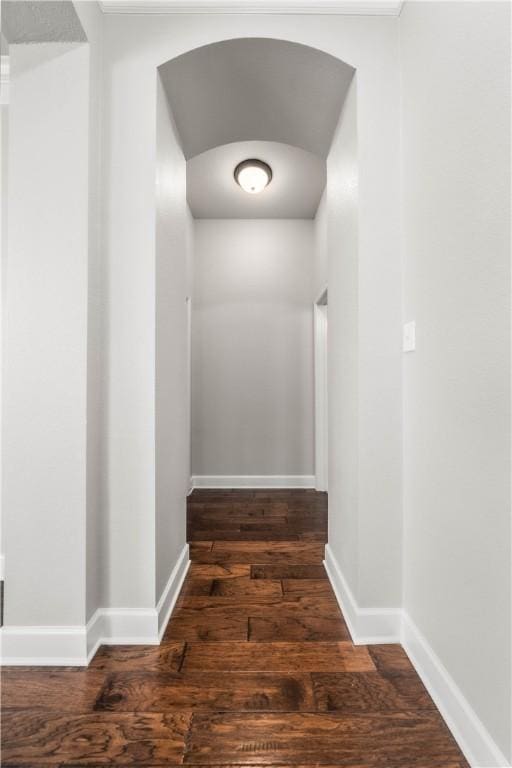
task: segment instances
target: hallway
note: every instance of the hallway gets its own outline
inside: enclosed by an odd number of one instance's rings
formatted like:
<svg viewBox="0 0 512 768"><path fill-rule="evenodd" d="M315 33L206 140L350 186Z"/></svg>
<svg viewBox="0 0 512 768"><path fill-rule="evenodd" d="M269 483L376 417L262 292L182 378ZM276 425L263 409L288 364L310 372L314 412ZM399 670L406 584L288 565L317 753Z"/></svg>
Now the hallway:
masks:
<svg viewBox="0 0 512 768"><path fill-rule="evenodd" d="M511 2L394 0L6 0L0 3L0 289L0 550L1 762L6 768L164 768L512 768L512 489Z"/></svg>
<svg viewBox="0 0 512 768"><path fill-rule="evenodd" d="M109 765L164 766L331 766L356 768L467 768L465 760L400 646L353 646L322 564L327 528L326 495L309 490L239 491L195 490L188 500L188 528L192 563L161 646L102 646L88 669L11 668L2 672L3 708L3 765L33 766Z"/></svg>

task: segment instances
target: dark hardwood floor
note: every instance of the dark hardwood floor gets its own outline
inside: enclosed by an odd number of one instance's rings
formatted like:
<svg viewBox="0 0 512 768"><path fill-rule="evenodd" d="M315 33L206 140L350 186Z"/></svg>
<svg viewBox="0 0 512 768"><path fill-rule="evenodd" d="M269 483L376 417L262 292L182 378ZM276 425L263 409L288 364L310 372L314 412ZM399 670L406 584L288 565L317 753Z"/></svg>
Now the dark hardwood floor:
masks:
<svg viewBox="0 0 512 768"><path fill-rule="evenodd" d="M401 646L354 646L321 563L327 535L327 496L311 491L195 491L188 500L188 527L192 564L161 646L102 647L88 668L9 668L2 673L2 766L10 766L177 766L333 768L467 768L467 764Z"/></svg>

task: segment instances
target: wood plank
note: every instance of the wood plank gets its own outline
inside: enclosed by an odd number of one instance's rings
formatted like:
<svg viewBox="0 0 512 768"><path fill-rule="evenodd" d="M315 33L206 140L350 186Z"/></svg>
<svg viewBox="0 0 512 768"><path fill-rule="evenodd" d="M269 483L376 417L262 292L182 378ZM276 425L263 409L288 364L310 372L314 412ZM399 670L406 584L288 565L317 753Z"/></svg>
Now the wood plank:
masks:
<svg viewBox="0 0 512 768"><path fill-rule="evenodd" d="M221 563L206 564L196 563L191 563L187 576L187 578L223 579L226 578L249 577L251 574L251 566L247 564Z"/></svg>
<svg viewBox="0 0 512 768"><path fill-rule="evenodd" d="M217 510L213 511L188 511L188 523L194 525L198 528L205 527L220 531L231 526L239 525L247 525L257 529L261 528L265 530L272 528L286 527L288 519L288 514L272 515L265 517L263 509L259 508L255 510L246 509L244 510L230 510L229 512Z"/></svg>
<svg viewBox="0 0 512 768"><path fill-rule="evenodd" d="M378 672L352 673L312 673L316 708L321 711L336 711L344 713L399 712L415 709L436 711L433 703L416 673L406 672L387 677Z"/></svg>
<svg viewBox="0 0 512 768"><path fill-rule="evenodd" d="M419 762L415 763L414 768L471 768L467 762L447 762L443 759L440 763L437 759L433 764L430 758L426 757L424 762ZM215 763L215 768L258 768L262 763L240 764L242 763ZM174 761L165 763L165 768L198 768L198 763L177 763ZM340 768L340 765L312 764L298 764L294 763L293 768ZM352 763L344 768L376 768L375 765L358 762L357 765ZM60 768L83 768L84 763L79 764L68 763L61 764ZM105 768L105 763L94 763L86 762L87 768ZM116 763L116 768L134 768L134 764L126 764ZM20 768L22 764L4 763L1 768L13 768L15 764L17 768ZM144 768L162 768L162 764L157 765L144 763ZM289 768L289 764L287 765L273 763L271 768ZM49 768L49 763L43 764L37 762L37 768ZM407 764L402 764L396 768L407 768ZM35 764L33 763L28 768L34 768ZM27 768L26 763L22 768ZM54 764L51 768L55 768Z"/></svg>
<svg viewBox="0 0 512 768"><path fill-rule="evenodd" d="M236 615L242 614L248 617L257 617L270 618L275 616L282 617L315 616L340 617L341 613L337 603L333 597L318 597L278 598L270 599L263 597L251 595L251 597L205 597L195 596L182 598L178 603L177 607L187 609L194 609L202 612L206 615L213 615L217 613L232 612Z"/></svg>
<svg viewBox="0 0 512 768"><path fill-rule="evenodd" d="M387 673L379 673L389 681L407 703L407 706L411 708L429 708L438 711L434 703L416 671L406 671Z"/></svg>
<svg viewBox="0 0 512 768"><path fill-rule="evenodd" d="M190 611L179 608L173 614L164 634L165 641L190 640L217 641L228 640L235 640L246 641L248 636L248 622L247 617L227 612L214 614L206 614L200 611Z"/></svg>
<svg viewBox="0 0 512 768"><path fill-rule="evenodd" d="M211 596L225 596L223 597L237 596L250 598L252 596L256 597L279 598L283 596L281 581L263 580L253 580L249 577L238 577L240 578L214 580L211 592Z"/></svg>
<svg viewBox="0 0 512 768"><path fill-rule="evenodd" d="M122 763L140 765L144 763L181 762L191 717L190 713L144 714L93 713L83 715L27 711L8 711L3 714L3 739L2 758L4 763L20 763L34 765L38 762L52 765L75 761L108 763L113 764Z"/></svg>
<svg viewBox="0 0 512 768"><path fill-rule="evenodd" d="M398 672L402 671L415 672L414 668L405 651L401 645L397 644L384 644L368 646L369 652L378 670L382 672Z"/></svg>
<svg viewBox="0 0 512 768"><path fill-rule="evenodd" d="M73 669L53 668L45 668L23 669L9 668L1 673L1 687L2 709L36 709L83 713L91 712L105 682L106 676L104 672L80 668Z"/></svg>
<svg viewBox="0 0 512 768"><path fill-rule="evenodd" d="M99 670L109 672L135 671L139 669L170 672L180 670L185 648L185 642L167 642L158 646L127 645L123 646L102 646L95 655L88 670Z"/></svg>
<svg viewBox="0 0 512 768"><path fill-rule="evenodd" d="M267 641L343 641L350 640L350 635L344 622L339 616L307 616L289 617L275 615L271 617L249 617L249 640L254 642Z"/></svg>
<svg viewBox="0 0 512 768"><path fill-rule="evenodd" d="M324 544L315 542L233 542L215 541L211 551L204 548L197 550L194 542L191 546L191 560L198 562L209 563L222 561L222 562L245 563L257 564L280 561L303 564L321 564L324 556Z"/></svg>
<svg viewBox="0 0 512 768"><path fill-rule="evenodd" d="M225 544L232 542L242 543L251 541L260 543L265 541L274 542L298 542L304 540L319 540L325 542L326 540L323 534L300 533L300 534L290 531L288 527L281 530L277 530L273 529L265 533L261 531L241 530L241 525L232 530L214 531L210 528L206 528L198 530L188 531L187 538L191 542L209 537L214 538L216 532L222 539Z"/></svg>
<svg viewBox="0 0 512 768"><path fill-rule="evenodd" d="M334 593L329 581L325 579L283 579L282 583L283 591L285 597L310 596L314 595L328 597L334 597Z"/></svg>
<svg viewBox="0 0 512 768"><path fill-rule="evenodd" d="M206 597L210 595L213 587L213 579L199 578L191 578L187 576L180 592L179 599L185 598L191 596L197 596Z"/></svg>
<svg viewBox="0 0 512 768"><path fill-rule="evenodd" d="M246 530L259 531L264 533L268 533L282 529L288 531L299 534L308 531L322 531L326 530L326 526L314 518L310 516L300 519L295 519L293 514L287 514L286 518L267 518L256 520L241 520L240 527L242 531Z"/></svg>
<svg viewBox="0 0 512 768"><path fill-rule="evenodd" d="M187 521L190 523L196 523L203 522L207 524L211 522L236 521L240 524L243 522L262 522L267 521L278 526L284 524L288 518L289 513L288 510L273 510L261 505L255 506L244 504L219 505L216 507L205 505L189 507L187 511Z"/></svg>
<svg viewBox="0 0 512 768"><path fill-rule="evenodd" d="M361 715L343 716L323 713L247 714L201 714L194 715L188 739L184 762L192 764L211 764L226 763L273 765L277 763L296 766L299 761L316 766L332 763L338 767L360 765L362 760L373 768L391 767L415 768L426 765L426 755L430 767L459 759L460 752L448 731L439 721L439 717L431 714L406 713L389 715Z"/></svg>
<svg viewBox="0 0 512 768"><path fill-rule="evenodd" d="M141 671L136 673L116 674L109 677L96 704L96 710L105 710L115 712L165 712L178 710L213 711L306 711L314 709L311 676L298 674L293 675L266 673L219 673L191 672L178 674L166 673L148 673Z"/></svg>
<svg viewBox="0 0 512 768"><path fill-rule="evenodd" d="M251 578L256 579L316 579L327 579L327 574L323 565L315 565L285 564L276 563L278 564L254 565L251 566Z"/></svg>
<svg viewBox="0 0 512 768"><path fill-rule="evenodd" d="M348 642L297 642L239 643L235 642L213 643L202 643L192 642L187 644L182 669L188 671L210 670L215 671L270 671L274 672L349 671L374 671L375 667L368 652L364 646L354 646Z"/></svg>
<svg viewBox="0 0 512 768"><path fill-rule="evenodd" d="M294 499L300 499L304 504L309 498L313 504L318 492L312 489L254 489L253 494L254 500L273 502L277 500L283 500L289 502Z"/></svg>
<svg viewBox="0 0 512 768"><path fill-rule="evenodd" d="M315 542L322 543L324 547L328 539L326 530L325 532L319 531L320 532L304 530L303 527L303 532L298 535L299 540L304 543L309 542ZM290 534L290 538L292 538L293 534Z"/></svg>
<svg viewBox="0 0 512 768"><path fill-rule="evenodd" d="M213 541L196 541L189 543L189 556L191 561L194 562L199 557L203 554L210 552L213 546Z"/></svg>

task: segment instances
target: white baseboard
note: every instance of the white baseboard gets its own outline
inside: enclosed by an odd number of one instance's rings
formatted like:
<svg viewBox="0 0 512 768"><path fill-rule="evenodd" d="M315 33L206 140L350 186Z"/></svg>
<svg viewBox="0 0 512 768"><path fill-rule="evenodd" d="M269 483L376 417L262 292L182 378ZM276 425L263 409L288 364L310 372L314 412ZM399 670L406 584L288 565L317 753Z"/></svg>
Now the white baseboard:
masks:
<svg viewBox="0 0 512 768"><path fill-rule="evenodd" d="M83 666L87 664L87 636L86 627L81 625L71 626L5 626L0 630L1 644L1 662L3 666L17 666L21 665L34 666Z"/></svg>
<svg viewBox="0 0 512 768"><path fill-rule="evenodd" d="M98 609L89 621L86 628L87 632L87 664L92 659L101 645L155 645L159 643L158 632L158 615L156 609Z"/></svg>
<svg viewBox="0 0 512 768"><path fill-rule="evenodd" d="M157 604L156 610L158 617L158 634L160 640L164 633L173 609L180 592L190 565L189 554L189 546L187 543L183 548L177 561L171 573L168 581Z"/></svg>
<svg viewBox="0 0 512 768"><path fill-rule="evenodd" d="M261 476L257 475L225 476L212 476L194 475L192 478L192 484L193 488L224 488L228 489L237 488L250 488L265 489L269 488L286 489L300 488L315 489L315 475L291 475L283 476L273 475Z"/></svg>
<svg viewBox="0 0 512 768"><path fill-rule="evenodd" d="M87 666L100 646L104 644L159 644L157 609L128 609L98 609L86 625L68 626L5 626L0 630L1 642L1 663L5 666Z"/></svg>
<svg viewBox="0 0 512 768"><path fill-rule="evenodd" d="M401 609L360 608L353 594L329 545L326 545L324 565L353 640L356 645L391 643L400 643Z"/></svg>
<svg viewBox="0 0 512 768"><path fill-rule="evenodd" d="M407 613L403 610L401 641L411 661L451 732L472 768L510 768L510 763L502 753L442 663Z"/></svg>
<svg viewBox="0 0 512 768"><path fill-rule="evenodd" d="M189 567L188 545L185 545L172 572L156 608L99 608L85 626L7 626L0 629L2 665L7 666L87 666L101 645L126 645L130 644L157 645L160 641Z"/></svg>
<svg viewBox="0 0 512 768"><path fill-rule="evenodd" d="M353 640L358 645L390 643L401 643L451 732L472 768L510 768L510 763L502 753L440 660L406 612L400 609L368 609L359 607L353 594L330 547L326 544L324 565Z"/></svg>

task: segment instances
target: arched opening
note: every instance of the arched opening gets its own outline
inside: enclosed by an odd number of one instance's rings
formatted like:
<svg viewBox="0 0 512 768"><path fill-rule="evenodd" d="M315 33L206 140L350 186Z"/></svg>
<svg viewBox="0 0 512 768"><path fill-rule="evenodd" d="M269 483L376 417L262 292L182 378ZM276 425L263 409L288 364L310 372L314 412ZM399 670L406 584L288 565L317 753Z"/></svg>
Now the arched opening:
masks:
<svg viewBox="0 0 512 768"><path fill-rule="evenodd" d="M196 48L160 65L157 78L156 360L156 599L165 594L168 575L180 555L175 530L182 530L185 491L201 487L189 498L188 541L219 538L211 526L221 526L226 541L265 539L327 541L327 506L325 494L316 496L317 516L291 511L267 530L251 516L257 509L248 494L267 488L280 489L273 502L288 489L304 488L304 499L294 501L296 507L306 503L308 493L327 490L327 423L321 424L315 413L315 359L314 302L328 284L327 231L327 191L330 156L349 152L353 194L357 187L357 157L352 132L342 148L336 143L343 104L351 93L347 121L353 126L356 106L354 69L330 54L302 44L271 38L235 38ZM246 195L232 177L236 165L248 157L259 157L272 167L272 181L261 195ZM232 521L201 513L210 488L230 491L244 488L233 504L245 500L246 508ZM357 243L347 249L348 270L345 291L357 294ZM190 361L191 371L176 377L175 359ZM337 167L331 174L331 189L341 185ZM170 612L158 610L161 632ZM323 440L322 467L314 443ZM353 323L343 325L351 335L357 330ZM184 339L191 339L192 349L184 349ZM322 374L327 392L327 370ZM187 423L192 429L187 442Z"/></svg>

